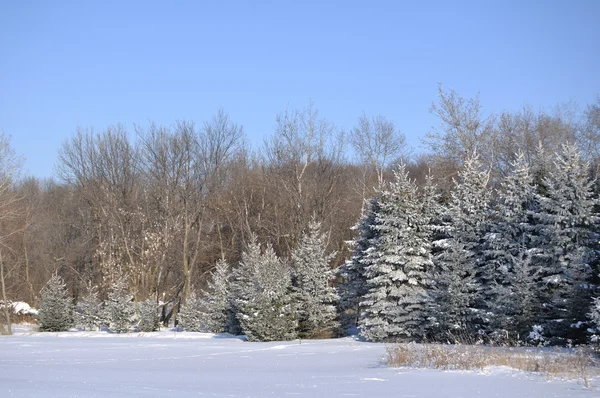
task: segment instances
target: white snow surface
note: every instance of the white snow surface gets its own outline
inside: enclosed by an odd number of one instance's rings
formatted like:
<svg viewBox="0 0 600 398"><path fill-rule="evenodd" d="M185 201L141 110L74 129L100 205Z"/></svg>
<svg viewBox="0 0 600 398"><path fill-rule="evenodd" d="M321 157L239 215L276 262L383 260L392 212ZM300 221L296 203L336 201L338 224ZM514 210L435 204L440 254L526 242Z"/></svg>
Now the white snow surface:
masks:
<svg viewBox="0 0 600 398"><path fill-rule="evenodd" d="M15 335L0 337L0 389L2 397L150 397L164 396L183 397L195 396L228 397L417 397L425 398L452 397L600 397L598 379L590 389L575 381L548 381L543 376L516 372L506 368L491 368L483 372L448 372L432 370L394 369L384 365L385 345L361 342L352 338L264 343L251 343L232 336L168 331L119 335L99 332L33 333L17 325Z"/></svg>

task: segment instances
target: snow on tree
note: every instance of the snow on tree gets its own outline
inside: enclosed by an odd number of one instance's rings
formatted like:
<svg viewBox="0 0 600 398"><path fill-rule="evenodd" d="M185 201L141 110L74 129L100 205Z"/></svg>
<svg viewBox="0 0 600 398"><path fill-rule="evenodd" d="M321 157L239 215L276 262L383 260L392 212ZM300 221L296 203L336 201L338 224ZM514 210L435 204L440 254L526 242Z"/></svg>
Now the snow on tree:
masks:
<svg viewBox="0 0 600 398"><path fill-rule="evenodd" d="M45 332L54 332L65 331L69 329L73 322L73 306L72 299L69 295L65 284L62 278L54 274L41 291L41 301L38 316L38 320L39 330Z"/></svg>
<svg viewBox="0 0 600 398"><path fill-rule="evenodd" d="M596 297L592 299L592 305L589 313L588 314L589 319L591 323L592 328L590 329L591 335L590 341L596 345L600 345L600 297Z"/></svg>
<svg viewBox="0 0 600 398"><path fill-rule="evenodd" d="M592 275L591 264L596 260L592 245L593 230L597 227L598 218L594 211L594 206L597 201L593 196L592 188L593 183L588 176L588 164L582 161L578 150L574 145L566 144L554 160L555 167L542 180L547 192L539 193L540 211L537 216L540 225L538 245L541 249L539 261L543 266L542 274L545 284L546 301L544 305L547 325L543 328L553 336L564 339L568 338L583 339L582 329L578 332L572 325L580 325L586 321L594 286L590 283Z"/></svg>
<svg viewBox="0 0 600 398"><path fill-rule="evenodd" d="M486 297L491 313L491 329L498 334L507 335L512 339L525 335L538 320L535 315L540 312L539 291L539 271L532 261L532 256L536 253L531 240L536 229L532 219L539 207L535 199L536 189L533 176L523 154L519 152L498 192L498 201L493 211L483 243L485 255L484 277L487 293Z"/></svg>
<svg viewBox="0 0 600 398"><path fill-rule="evenodd" d="M253 235L247 249L242 255L242 260L239 266L235 271L235 291L237 315L243 332L250 341L263 341L288 340L296 338L297 319L295 314L295 310L290 293L291 280L289 267L278 258L271 245L267 245L263 254L260 246Z"/></svg>
<svg viewBox="0 0 600 398"><path fill-rule="evenodd" d="M105 318L109 324L110 330L117 333L127 332L131 325L132 319L135 314L135 307L133 301L133 295L129 293L129 285L128 278L122 276L115 279L108 294L108 298L105 303Z"/></svg>
<svg viewBox="0 0 600 398"><path fill-rule="evenodd" d="M309 231L303 235L300 245L291 252L292 267L293 291L299 319L298 335L303 338L330 337L338 331L339 327L337 320L337 303L339 299L335 289L330 284L333 274L329 264L335 253L326 254L325 234L321 234L321 224L313 220L309 225Z"/></svg>
<svg viewBox="0 0 600 398"><path fill-rule="evenodd" d="M156 298L148 297L147 299L139 303L139 318L138 327L140 331L145 332L151 332L155 331L159 329L159 320L160 320Z"/></svg>
<svg viewBox="0 0 600 398"><path fill-rule="evenodd" d="M488 216L490 193L488 188L489 170L484 170L478 156L475 154L466 160L453 189L447 211L450 222L447 232L450 237L437 245L443 249L435 255L435 285L433 294L435 302L433 309L434 333L439 339L459 335L464 338L482 326L484 305L482 286L482 274L480 244Z"/></svg>
<svg viewBox="0 0 600 398"><path fill-rule="evenodd" d="M228 332L235 333L235 324L234 319L235 315L233 311L231 293L230 279L231 273L230 267L225 260L219 260L216 265L214 270L211 274L211 279L208 284L208 290L202 295L201 304L204 310L203 317L204 328L209 332L216 333Z"/></svg>
<svg viewBox="0 0 600 398"><path fill-rule="evenodd" d="M183 304L178 314L179 324L183 329L184 331L191 332L201 332L206 331L204 323L205 319L205 314L202 307L203 303L199 296L193 291L192 291Z"/></svg>
<svg viewBox="0 0 600 398"><path fill-rule="evenodd" d="M362 336L374 341L397 340L419 340L424 338L427 332L430 302L428 291L431 284L431 272L433 265L431 256L429 218L424 215L416 184L409 179L405 165L401 164L395 174L395 181L390 184L390 189L381 196L380 210L377 216L377 225L378 237L370 252L371 262L365 269L368 290L361 302L361 314L359 325Z"/></svg>
<svg viewBox="0 0 600 398"><path fill-rule="evenodd" d="M370 259L369 253L377 238L378 232L376 228L377 218L380 209L379 196L381 189L378 189L375 197L368 200L366 204L364 213L356 228L358 231L358 235L352 243L353 254L351 258L342 265L338 270L337 274L342 280L338 287L338 293L340 300L341 325L344 331L357 325L360 313L359 304L368 289L364 272L365 267L369 265Z"/></svg>
<svg viewBox="0 0 600 398"><path fill-rule="evenodd" d="M102 303L99 297L97 287L89 284L87 289L87 293L77 304L76 311L74 315L75 319L75 324L79 327L89 330L96 330L102 323Z"/></svg>

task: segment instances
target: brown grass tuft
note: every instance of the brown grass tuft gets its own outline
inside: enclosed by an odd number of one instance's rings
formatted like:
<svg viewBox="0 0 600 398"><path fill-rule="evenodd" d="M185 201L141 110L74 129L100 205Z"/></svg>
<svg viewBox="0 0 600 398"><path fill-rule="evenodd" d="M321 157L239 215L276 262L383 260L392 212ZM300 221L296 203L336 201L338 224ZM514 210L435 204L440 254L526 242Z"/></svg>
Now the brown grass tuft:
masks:
<svg viewBox="0 0 600 398"><path fill-rule="evenodd" d="M402 367L425 368L449 370L481 370L490 366L505 366L520 371L544 374L548 378L563 378L580 380L588 388L590 378L600 376L600 367L592 352L582 347L571 350L558 348L554 349L542 348L517 348L462 345L420 344L412 343L389 344L386 348L389 365L393 367Z"/></svg>

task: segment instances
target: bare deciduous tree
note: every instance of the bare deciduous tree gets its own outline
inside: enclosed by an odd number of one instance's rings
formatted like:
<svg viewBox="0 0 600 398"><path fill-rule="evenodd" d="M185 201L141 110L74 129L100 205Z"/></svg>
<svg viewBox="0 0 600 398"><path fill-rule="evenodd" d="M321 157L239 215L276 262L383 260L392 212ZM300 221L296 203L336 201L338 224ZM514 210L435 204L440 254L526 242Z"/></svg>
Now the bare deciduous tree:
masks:
<svg viewBox="0 0 600 398"><path fill-rule="evenodd" d="M5 257L4 252L14 251L14 248L10 247L8 240L15 234L21 230L21 226L14 224L14 220L19 217L21 211L20 204L22 198L13 188L13 183L18 177L20 172L22 160L16 156L10 145L10 138L3 133L0 133L0 288L2 296L2 302L1 306L3 315L0 319L0 335L12 334L11 316L12 308L6 289L6 278L7 267L4 260Z"/></svg>

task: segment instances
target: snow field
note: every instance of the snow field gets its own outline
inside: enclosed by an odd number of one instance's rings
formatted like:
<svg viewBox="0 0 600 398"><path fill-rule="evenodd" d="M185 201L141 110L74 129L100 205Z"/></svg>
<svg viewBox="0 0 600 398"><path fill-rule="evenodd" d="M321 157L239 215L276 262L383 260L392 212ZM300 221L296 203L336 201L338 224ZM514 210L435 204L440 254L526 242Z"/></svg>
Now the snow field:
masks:
<svg viewBox="0 0 600 398"><path fill-rule="evenodd" d="M261 343L246 342L236 337L198 333L176 333L169 331L120 335L97 332L34 333L18 327L16 335L0 338L0 387L3 397L151 397L155 396L272 397L338 397L346 396L371 397L600 397L600 380L594 380L591 388L584 388L580 383L567 381L548 381L542 376L515 372L505 368L486 368L484 372L448 372L432 370L398 369L390 368L384 363L386 345L356 341L351 338L320 340Z"/></svg>

